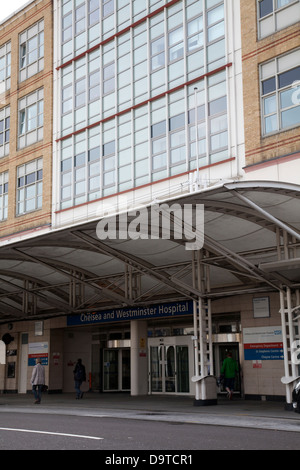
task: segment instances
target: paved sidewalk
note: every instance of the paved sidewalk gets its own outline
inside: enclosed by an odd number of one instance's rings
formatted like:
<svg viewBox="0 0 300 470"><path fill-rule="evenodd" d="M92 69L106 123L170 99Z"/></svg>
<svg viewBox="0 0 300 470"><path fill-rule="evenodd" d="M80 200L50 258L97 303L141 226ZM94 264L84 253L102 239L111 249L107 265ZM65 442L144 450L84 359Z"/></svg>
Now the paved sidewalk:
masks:
<svg viewBox="0 0 300 470"><path fill-rule="evenodd" d="M190 397L178 396L153 396L133 397L128 394L111 394L85 393L82 400L75 400L75 394L43 394L41 405L35 405L32 394L23 395L7 394L0 394L0 414L8 412L54 414L99 417L109 417L121 419L151 420L211 425L216 425L300 432L300 415L292 411L286 411L284 402L258 401L250 401L236 398L231 401L222 398L218 398L218 404L213 406L194 406L194 399Z"/></svg>

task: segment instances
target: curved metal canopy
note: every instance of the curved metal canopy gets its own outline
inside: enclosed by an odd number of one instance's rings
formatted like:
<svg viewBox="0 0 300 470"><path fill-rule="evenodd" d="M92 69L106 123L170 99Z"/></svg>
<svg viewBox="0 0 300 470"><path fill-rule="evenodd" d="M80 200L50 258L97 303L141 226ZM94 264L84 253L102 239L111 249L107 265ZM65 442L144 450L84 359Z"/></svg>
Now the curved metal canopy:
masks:
<svg viewBox="0 0 300 470"><path fill-rule="evenodd" d="M46 318L123 306L142 305L203 297L212 299L249 292L278 291L285 287L300 288L300 186L273 182L255 182L226 183L203 190L156 203L184 208L193 206L194 212L189 231L182 232L186 238L176 236L176 218L171 219L173 223L170 238L148 239L145 232L136 239L99 239L96 232L98 219L80 225L52 231L46 234L0 246L0 323ZM197 265L210 266L210 288L203 291L195 281L194 270ZM201 251L188 250L186 244L196 229L204 229L204 245ZM195 220L195 208L204 205L204 227L192 225ZM128 214L126 230L134 219L132 212ZM122 220L117 217L117 225ZM152 209L150 203L146 210Z"/></svg>

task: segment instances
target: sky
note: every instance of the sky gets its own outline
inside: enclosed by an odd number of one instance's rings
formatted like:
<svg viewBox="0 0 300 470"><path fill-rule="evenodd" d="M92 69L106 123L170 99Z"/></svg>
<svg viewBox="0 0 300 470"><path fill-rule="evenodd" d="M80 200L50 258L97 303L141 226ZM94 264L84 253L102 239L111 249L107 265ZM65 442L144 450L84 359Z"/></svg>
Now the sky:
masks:
<svg viewBox="0 0 300 470"><path fill-rule="evenodd" d="M0 21L4 20L6 18L21 7L26 4L30 0L1 0L0 13Z"/></svg>

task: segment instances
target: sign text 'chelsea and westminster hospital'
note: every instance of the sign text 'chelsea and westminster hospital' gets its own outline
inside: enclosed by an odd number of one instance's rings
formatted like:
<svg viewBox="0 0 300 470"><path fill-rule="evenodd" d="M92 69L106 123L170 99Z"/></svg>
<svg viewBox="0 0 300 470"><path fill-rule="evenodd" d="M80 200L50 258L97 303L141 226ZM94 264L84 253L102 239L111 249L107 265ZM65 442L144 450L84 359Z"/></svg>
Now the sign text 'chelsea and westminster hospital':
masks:
<svg viewBox="0 0 300 470"><path fill-rule="evenodd" d="M157 318L161 318L193 314L193 301L181 301L183 302L178 302L162 304L152 305L144 307L139 307L119 308L89 313L83 313L79 315L72 315L67 317L67 326L83 325L99 323L135 320Z"/></svg>

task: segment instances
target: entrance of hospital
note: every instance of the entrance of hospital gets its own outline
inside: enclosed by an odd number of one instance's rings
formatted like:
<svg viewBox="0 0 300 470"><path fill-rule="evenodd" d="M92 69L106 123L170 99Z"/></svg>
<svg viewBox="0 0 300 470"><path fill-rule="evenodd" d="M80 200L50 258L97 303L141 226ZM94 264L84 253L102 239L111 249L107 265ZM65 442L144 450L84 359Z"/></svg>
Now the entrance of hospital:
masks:
<svg viewBox="0 0 300 470"><path fill-rule="evenodd" d="M149 394L191 395L195 390L191 379L195 373L192 318L183 322L178 320L171 326L167 321L158 328L152 328L150 323L147 341L140 353L147 357L148 378L147 389ZM109 327L101 332L92 333L92 367L89 387L92 392L130 392L131 373L130 360L130 332L128 327L114 328L112 324L110 329ZM240 367L240 350L241 346L240 321L240 314L217 316L213 322L213 341L214 359L213 370L216 377L220 377L222 364L229 350ZM239 373L235 382L235 394L241 395L241 379ZM218 394L226 394L222 386L218 390Z"/></svg>
<svg viewBox="0 0 300 470"><path fill-rule="evenodd" d="M0 365L0 391L25 393L30 390L30 374L35 358L42 356L46 370L49 392L72 392L74 388L72 372L77 359L81 357L86 366L88 377L87 388L95 392L129 392L133 395L156 394L192 395L199 404L214 404L216 391L215 377L219 377L225 353L230 349L240 366L240 374L236 381L236 393L246 397L285 398L290 405L293 379L299 375L297 358L294 354L294 344L298 347L300 323L300 223L298 218L300 193L298 186L273 182L242 181L220 184L207 189L175 196L167 201L172 206L204 207L204 247L190 244L194 232L193 216L179 239L178 232L183 223L173 213L168 237L149 238L148 225L145 233L135 233L136 238L99 239L97 235L98 218L76 226L68 226L16 241L9 240L0 247L0 338L12 338L6 345L7 363ZM137 226L136 215L129 211L126 230L133 221ZM123 217L116 215L116 226L123 226Z"/></svg>

